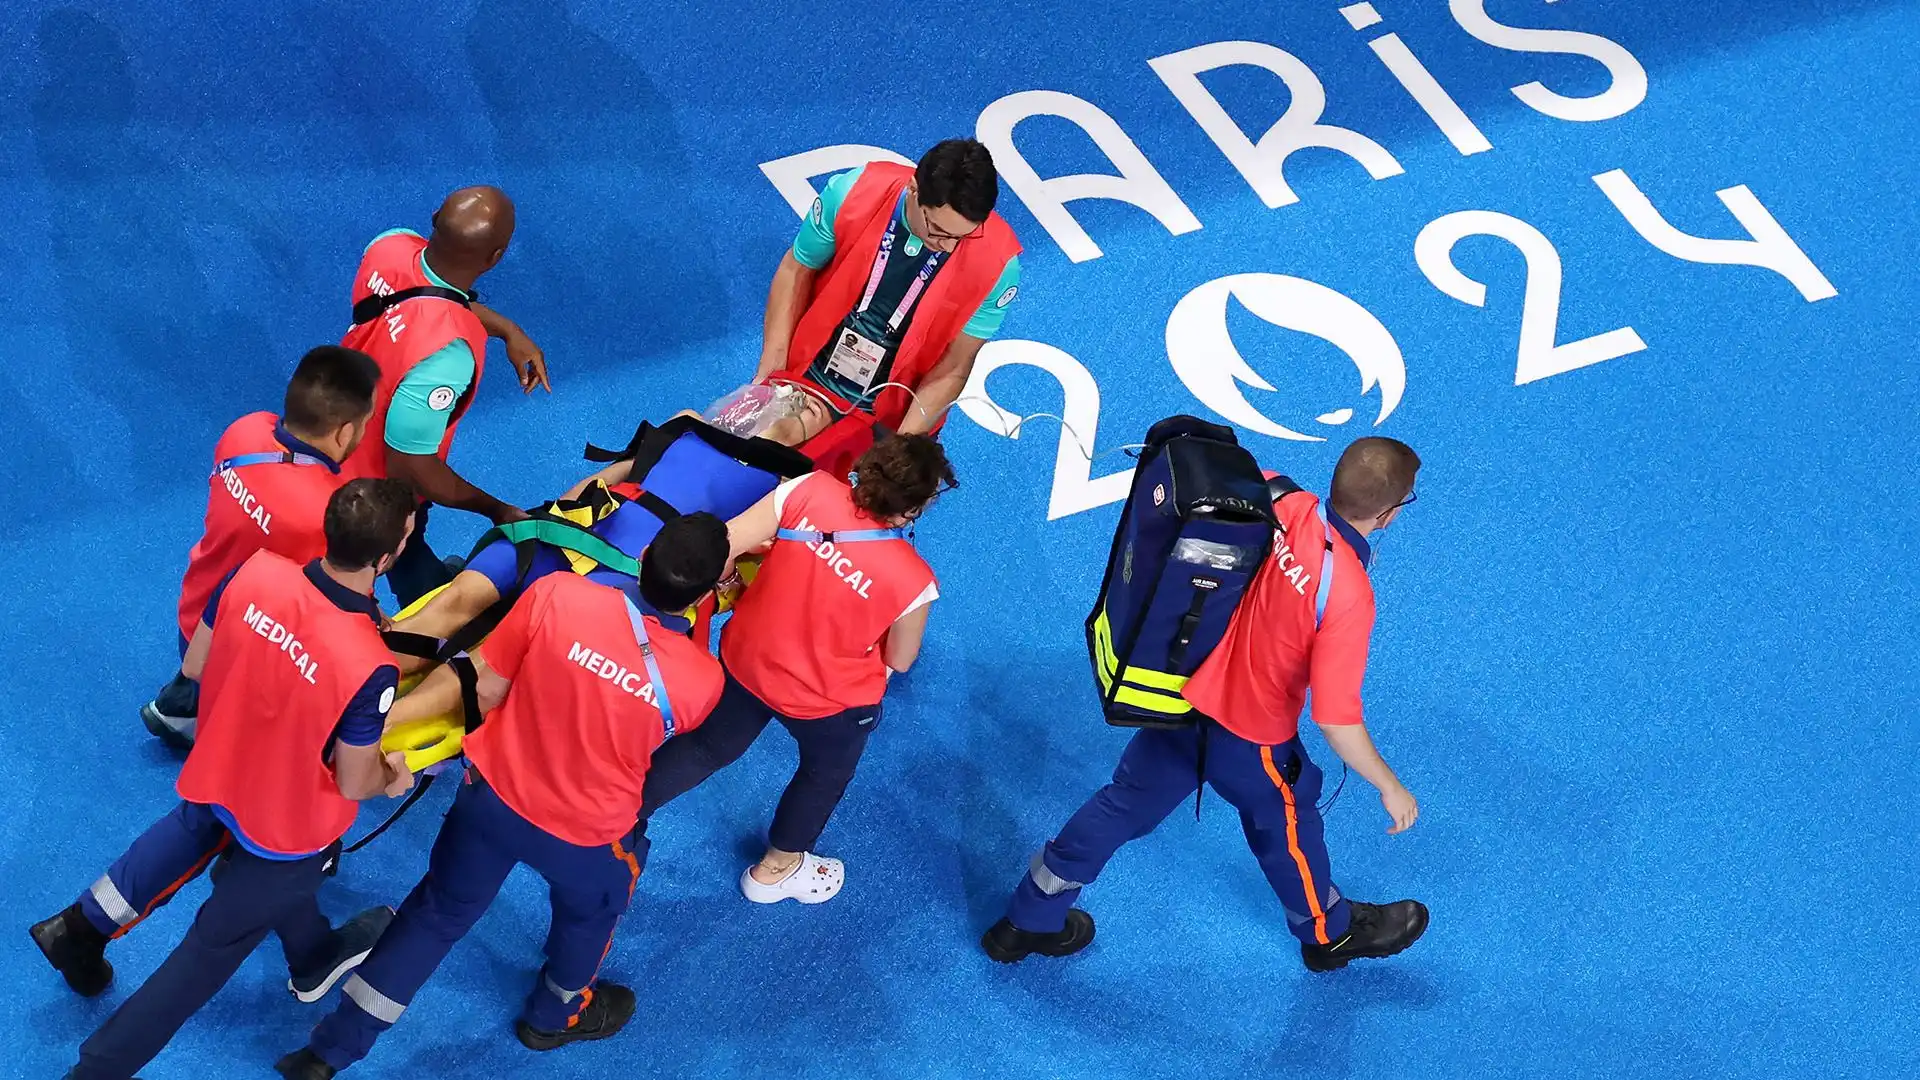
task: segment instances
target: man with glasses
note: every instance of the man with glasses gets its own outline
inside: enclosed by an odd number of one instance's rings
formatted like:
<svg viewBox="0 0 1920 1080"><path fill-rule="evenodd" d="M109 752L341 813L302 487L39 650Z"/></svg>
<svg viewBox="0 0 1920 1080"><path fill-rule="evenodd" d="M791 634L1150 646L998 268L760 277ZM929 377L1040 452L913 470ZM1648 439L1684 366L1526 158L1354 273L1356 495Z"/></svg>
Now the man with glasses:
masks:
<svg viewBox="0 0 1920 1080"><path fill-rule="evenodd" d="M1373 559L1369 537L1390 525L1413 499L1419 457L1400 441L1370 436L1356 441L1341 455L1327 501L1276 480L1274 549L1237 607L1225 635L1181 692L1200 716L1194 725L1175 729L1143 728L1132 738L1109 784L1098 791L1033 859L1003 918L986 933L981 944L992 959L1009 964L1030 955L1065 956L1086 947L1095 935L1092 917L1072 904L1122 844L1147 834L1205 781L1238 810L1249 846L1285 908L1289 929L1300 941L1304 964L1313 972L1339 969L1354 959L1395 955L1416 941L1428 926L1428 909L1415 900L1376 905L1346 899L1331 882L1320 814L1321 772L1307 757L1298 735L1298 719L1310 689L1312 717L1335 754L1378 789L1395 834L1414 825L1418 804L1375 748L1363 722L1360 692L1376 606L1367 571Z"/></svg>
<svg viewBox="0 0 1920 1080"><path fill-rule="evenodd" d="M813 206L774 278L768 299L763 350L755 381L777 378L805 383L850 424L829 429L808 452L830 472L840 457L850 462L871 442L874 422L900 434L933 433L962 391L981 346L997 333L1018 291L1020 245L1011 227L993 211L999 190L990 152L975 140L947 140L933 147L914 168L876 161L833 177ZM851 437L858 441L833 454L826 446Z"/></svg>

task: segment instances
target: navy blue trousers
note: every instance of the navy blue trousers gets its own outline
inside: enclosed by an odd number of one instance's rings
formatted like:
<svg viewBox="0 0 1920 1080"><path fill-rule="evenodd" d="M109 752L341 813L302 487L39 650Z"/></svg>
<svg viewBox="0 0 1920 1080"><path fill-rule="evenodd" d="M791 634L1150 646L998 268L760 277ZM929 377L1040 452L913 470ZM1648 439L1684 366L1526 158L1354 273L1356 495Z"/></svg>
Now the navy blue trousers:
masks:
<svg viewBox="0 0 1920 1080"><path fill-rule="evenodd" d="M647 774L642 819L741 757L771 721L777 719L798 743L799 767L781 796L768 835L768 844L780 852L811 852L846 791L881 713L879 704L851 709L820 719L797 719L778 714L728 674L722 697L708 718L692 731L672 738L654 754Z"/></svg>
<svg viewBox="0 0 1920 1080"><path fill-rule="evenodd" d="M564 1031L591 1000L591 989L644 865L648 845L642 828L610 846L586 847L569 843L535 826L508 807L475 771L469 771L432 848L427 874L410 893L371 954L345 983L340 1005L313 1030L309 1049L337 1070L365 1058L380 1034L392 1026L455 944L485 912L515 866L524 863L541 875L549 886L552 915L545 947L546 963L526 1001L522 1017L535 1030Z"/></svg>
<svg viewBox="0 0 1920 1080"><path fill-rule="evenodd" d="M149 828L79 900L83 911L96 928L115 938L134 926L207 868L216 857L223 859L212 891L180 945L83 1045L71 1080L127 1080L157 1055L183 1024L223 986L270 931L279 937L291 972L310 971L333 956L333 931L315 901L328 852L294 861L265 860L244 850L206 806L184 802Z"/></svg>
<svg viewBox="0 0 1920 1080"><path fill-rule="evenodd" d="M1323 779L1318 768L1309 760L1298 738L1277 746L1263 746L1240 738L1206 719L1198 726L1179 730L1141 729L1128 744L1109 784L1101 788L1034 857L1009 906L1008 918L1016 928L1037 933L1058 933L1082 888L1095 880L1113 854L1124 844L1146 835L1196 791L1201 780L1199 752L1203 728L1206 740L1205 781L1239 812L1248 845L1285 908L1290 931L1303 942L1329 944L1348 932L1349 906L1330 879L1321 818L1316 805Z"/></svg>

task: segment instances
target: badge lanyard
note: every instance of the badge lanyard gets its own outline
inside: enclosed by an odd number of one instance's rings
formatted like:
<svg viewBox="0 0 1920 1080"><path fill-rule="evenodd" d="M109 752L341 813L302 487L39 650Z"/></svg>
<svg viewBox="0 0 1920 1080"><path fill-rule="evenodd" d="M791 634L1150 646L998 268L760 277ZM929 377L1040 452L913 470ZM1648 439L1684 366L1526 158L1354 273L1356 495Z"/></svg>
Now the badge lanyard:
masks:
<svg viewBox="0 0 1920 1080"><path fill-rule="evenodd" d="M907 193L902 191L881 243L864 293L857 312L864 313L868 310L889 262L899 223L904 215ZM888 333L897 332L932 277L943 262L948 253L934 250L929 256L888 321Z"/></svg>
<svg viewBox="0 0 1920 1080"><path fill-rule="evenodd" d="M213 470L212 476L216 477L229 470L260 464L279 463L302 465L318 465L325 464L322 460L311 455L289 451L243 454L217 462Z"/></svg>
<svg viewBox="0 0 1920 1080"><path fill-rule="evenodd" d="M642 653L647 674L653 690L656 706L662 717L665 737L670 740L676 733L676 725L659 665L644 625L642 613L630 597L625 597L626 604L633 631Z"/></svg>
<svg viewBox="0 0 1920 1080"><path fill-rule="evenodd" d="M1321 500L1316 507L1325 532L1325 543L1320 580L1315 602L1315 624L1317 630L1322 623L1330 594L1334 570L1334 557L1332 547L1332 539L1334 528L1328 518L1325 501Z"/></svg>

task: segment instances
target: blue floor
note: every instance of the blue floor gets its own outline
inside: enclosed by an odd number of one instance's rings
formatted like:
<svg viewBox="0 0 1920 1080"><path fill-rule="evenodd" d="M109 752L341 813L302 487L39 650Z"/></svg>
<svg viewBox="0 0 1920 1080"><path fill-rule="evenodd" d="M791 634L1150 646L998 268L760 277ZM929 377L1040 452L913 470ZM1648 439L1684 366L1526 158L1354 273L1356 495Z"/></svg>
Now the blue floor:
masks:
<svg viewBox="0 0 1920 1080"><path fill-rule="evenodd" d="M1232 418L1266 464L1321 486L1344 440L1378 427L1424 455L1419 498L1384 542L1368 711L1376 736L1424 807L1418 827L1392 838L1374 795L1355 779L1328 816L1336 880L1354 897L1427 901L1433 929L1401 958L1309 976L1225 805L1178 813L1087 892L1100 940L1071 961L995 967L975 947L1033 851L1106 776L1126 736L1098 722L1079 631L1111 532L1119 453L1084 461L1044 418L1010 441L983 400L947 429L963 485L919 529L945 590L921 665L894 686L883 730L821 847L849 864L847 891L825 908L754 908L735 889L794 755L778 734L657 820L652 861L607 966L644 1004L621 1038L533 1060L508 1031L544 936L544 891L520 875L356 1075L609 1077L1908 1077L1920 1074L1920 878L1914 841L1916 628L1920 123L1917 0L1750 0L1704 4L1493 1L1491 19L1608 38L1470 36L1442 4L1384 0L1361 33L1328 3L1016 3L642 5L538 0L9 4L0 23L0 470L8 503L0 739L0 1010L16 1024L0 1075L58 1077L79 1043L180 938L204 885L113 947L121 984L98 1002L78 1001L45 968L23 929L71 900L169 801L176 763L140 730L134 710L172 670L172 600L200 517L211 440L237 414L273 406L298 353L343 331L351 265L371 235L425 219L452 186L499 182L519 201L519 236L482 291L546 347L555 391L525 399L497 367L462 433L454 464L503 497L531 504L581 475L580 447L717 397L753 369L766 284L798 219L760 165L823 146L864 143L911 157L1020 91L1067 93L1111 116L1171 191L1162 215L1103 199L1065 204L1101 255L1074 261L1032 211L1045 196L1003 181L1002 208L1027 245L1025 279L986 391L1012 415L1065 410L1096 453L1130 442L1168 412ZM1285 49L1319 76L1328 122L1376 140L1375 172L1333 149L1292 154L1272 210L1148 62L1236 39ZM143 1073L150 1080L263 1075L320 1015L291 1001L268 948ZM1618 169L1684 234L1745 239L1720 191L1744 186L1803 255L1798 275L1676 258L1643 238L1592 179ZM423 809L348 865L322 898L333 915L400 898L420 873L438 814ZM1522 219L1452 248L1457 273L1486 286L1483 308L1436 288L1414 253L1423 228L1458 210ZM1491 150L1462 155L1367 46L1389 32L1419 60ZM1116 171L1072 121L1041 115L1018 126L1015 145L1041 178ZM1251 140L1289 106L1280 76L1242 64L1200 80ZM461 551L480 523L440 514L435 545ZM1609 343L1618 357L1515 384Z"/></svg>

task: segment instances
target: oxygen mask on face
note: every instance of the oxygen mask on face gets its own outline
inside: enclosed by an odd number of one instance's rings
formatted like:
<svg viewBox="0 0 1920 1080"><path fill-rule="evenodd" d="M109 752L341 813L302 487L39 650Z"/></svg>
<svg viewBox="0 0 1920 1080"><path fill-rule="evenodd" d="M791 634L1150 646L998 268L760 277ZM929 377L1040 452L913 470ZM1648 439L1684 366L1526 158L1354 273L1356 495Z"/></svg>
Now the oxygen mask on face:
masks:
<svg viewBox="0 0 1920 1080"><path fill-rule="evenodd" d="M715 401L703 414L703 419L730 434L744 438L759 437L779 421L799 414L805 406L803 392L788 384L751 384L740 388Z"/></svg>

